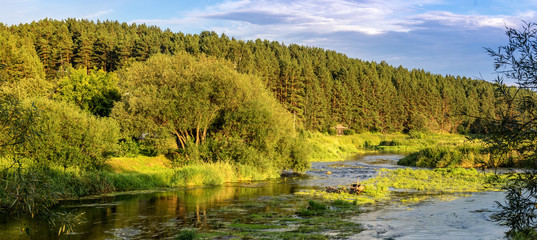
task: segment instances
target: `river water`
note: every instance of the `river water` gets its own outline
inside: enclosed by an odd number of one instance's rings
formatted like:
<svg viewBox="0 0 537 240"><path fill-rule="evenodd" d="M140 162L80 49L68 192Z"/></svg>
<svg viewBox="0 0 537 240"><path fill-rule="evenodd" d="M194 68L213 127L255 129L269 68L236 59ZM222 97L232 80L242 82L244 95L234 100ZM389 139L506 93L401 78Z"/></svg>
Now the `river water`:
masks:
<svg viewBox="0 0 537 240"><path fill-rule="evenodd" d="M69 239L172 239L180 228L187 226L205 227L203 223L218 221L229 221L241 213L233 213L215 216L212 210L247 201L275 196L292 197L295 192L327 186L336 186L364 180L375 176L379 168L398 168L395 164L401 155L382 154L359 156L352 160L326 163L313 163L307 178L284 178L271 181L231 184L219 187L188 189L169 191L128 193L77 200L62 201L55 211L62 213L82 214L83 221L75 227L74 232L68 235ZM459 197L449 201L434 198L412 205L406 205L385 203L351 219L364 225L366 230L351 239L501 239L508 229L490 221L490 215L497 210L494 201L502 201L504 196L503 192L486 192ZM0 217L0 239L58 239L58 228L31 219L15 221L5 217ZM31 229L31 237L19 230L23 227ZM405 193L401 193L401 198L412 197Z"/></svg>

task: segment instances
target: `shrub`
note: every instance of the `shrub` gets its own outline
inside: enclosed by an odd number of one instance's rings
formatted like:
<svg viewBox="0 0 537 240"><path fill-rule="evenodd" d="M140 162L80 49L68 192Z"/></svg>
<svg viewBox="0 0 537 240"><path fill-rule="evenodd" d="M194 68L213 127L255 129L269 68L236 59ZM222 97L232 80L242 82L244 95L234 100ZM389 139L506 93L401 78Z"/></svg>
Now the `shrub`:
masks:
<svg viewBox="0 0 537 240"><path fill-rule="evenodd" d="M414 153L412 153L398 161L398 165L435 168L436 167L452 167L466 165L474 165L479 164L479 160L485 159L482 155L480 147L464 146L455 147L428 147Z"/></svg>
<svg viewBox="0 0 537 240"><path fill-rule="evenodd" d="M39 138L32 142L25 145L24 156L44 166L61 166L65 167L76 166L85 169L93 169L102 167L106 159L114 153L117 149L117 144L119 137L119 128L115 120L108 118L98 118L86 112L71 104L44 99L28 99L23 102L28 109L34 104L40 113L40 117L35 126L37 132L39 132Z"/></svg>
<svg viewBox="0 0 537 240"><path fill-rule="evenodd" d="M344 135L352 135L356 134L355 130L351 129L344 129L343 132Z"/></svg>

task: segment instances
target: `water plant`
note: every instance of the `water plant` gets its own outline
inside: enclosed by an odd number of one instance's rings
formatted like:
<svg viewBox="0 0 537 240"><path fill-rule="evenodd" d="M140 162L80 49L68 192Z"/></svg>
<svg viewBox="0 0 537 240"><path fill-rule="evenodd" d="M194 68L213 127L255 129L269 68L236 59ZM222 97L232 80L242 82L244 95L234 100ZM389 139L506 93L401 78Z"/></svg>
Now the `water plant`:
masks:
<svg viewBox="0 0 537 240"><path fill-rule="evenodd" d="M219 222L219 226L215 226L216 223L210 223L210 225L198 230L198 234L200 238L241 239L320 239L347 238L358 233L363 229L359 223L348 221L350 217L360 213L360 206L344 201L315 200L296 195L291 198L274 197L269 199L253 199L254 205L249 201L217 210L227 213L239 214L230 221ZM230 211L233 209L240 209L240 211ZM265 203L260 205L261 202Z"/></svg>

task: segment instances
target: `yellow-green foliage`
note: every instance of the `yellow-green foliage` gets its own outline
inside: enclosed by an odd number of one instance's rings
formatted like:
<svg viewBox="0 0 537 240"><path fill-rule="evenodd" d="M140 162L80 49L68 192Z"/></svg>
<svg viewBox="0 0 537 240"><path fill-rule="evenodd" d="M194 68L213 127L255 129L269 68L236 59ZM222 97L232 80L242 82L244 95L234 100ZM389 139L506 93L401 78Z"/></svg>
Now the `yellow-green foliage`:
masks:
<svg viewBox="0 0 537 240"><path fill-rule="evenodd" d="M437 167L476 167L482 164L488 164L491 158L489 154L483 152L483 147L475 143L471 144L466 144L458 146L435 146L424 148L417 152L409 154L398 162L399 165L436 168Z"/></svg>
<svg viewBox="0 0 537 240"><path fill-rule="evenodd" d="M198 161L210 162L221 161L247 165L254 165L260 168L273 167L303 171L308 168L307 153L296 138L296 128L300 128L300 124L295 124L293 117L273 96L260 79L252 75L238 74L230 62L202 55L196 57L184 52L178 52L173 55L156 55L143 62L135 63L120 72L121 82L121 90L125 93L121 101L115 104L112 115L121 125L124 134L131 137L136 137L144 134L160 138L173 137L181 154L190 160L186 163Z"/></svg>
<svg viewBox="0 0 537 240"><path fill-rule="evenodd" d="M383 169L379 172L379 176L368 180L363 183L367 186L372 185L400 189L434 192L473 192L484 191L499 190L499 183L502 178L497 179L498 175L491 173L481 173L474 169L452 168L442 168L431 170L422 169L416 170L405 168L395 170Z"/></svg>
<svg viewBox="0 0 537 240"><path fill-rule="evenodd" d="M400 133L389 134L371 133L365 133L341 136L327 135L317 132L308 134L307 141L311 148L311 161L339 161L344 157L354 154L375 151L383 151L395 153L405 153L414 152L427 147L436 146L456 146L467 142L466 138L462 135L442 133L444 134L434 133L423 133L418 135L414 134L409 135Z"/></svg>
<svg viewBox="0 0 537 240"><path fill-rule="evenodd" d="M119 137L119 127L117 123L114 119L97 117L90 114L69 103L55 101L44 98L33 98L31 99L26 99L22 102L24 107L31 109L36 108L39 113L39 117L33 126L38 134L33 140L25 143L22 155L33 160L36 163L48 166L79 167L87 169L100 168L105 164L107 158L116 150Z"/></svg>
<svg viewBox="0 0 537 240"><path fill-rule="evenodd" d="M374 203L380 200L386 199L389 193L388 189L383 186L379 186L371 185L366 188L363 194L351 194L343 192L341 193L329 193L325 191L319 190L310 190L301 192L297 192L298 195L307 195L331 201L341 200L349 202L353 202L359 204Z"/></svg>
<svg viewBox="0 0 537 240"><path fill-rule="evenodd" d="M491 173L481 173L473 169L453 168L449 168L430 170L415 170L408 168L394 170L382 169L377 177L367 180L362 183L365 187L365 191L359 195L344 193L329 193L319 190L313 190L296 193L303 195L308 195L328 200L342 200L360 203L374 203L389 199L391 191L390 189L399 189L415 191L426 194L403 199L400 199L401 203L415 203L432 197L440 199L454 199L454 195L447 196L440 194L449 193L464 194L469 192L488 191L499 191L501 186L506 179L506 176L498 175Z"/></svg>
<svg viewBox="0 0 537 240"><path fill-rule="evenodd" d="M133 178L139 178L144 175L151 176L161 182L160 187L187 187L210 186L221 185L227 182L262 180L278 177L278 172L274 169L259 169L255 167L247 165L234 164L226 162L206 163L196 163L181 167L174 168L169 160L162 156L152 157L139 156L134 158L114 158L110 160L109 165L114 175L125 176ZM116 179L120 180L123 178L117 177Z"/></svg>
<svg viewBox="0 0 537 240"><path fill-rule="evenodd" d="M37 172L50 187L52 191L62 198L69 198L108 193L119 191L144 190L175 187L197 187L222 185L228 182L263 180L279 177L278 172L273 169L259 169L255 167L222 162L193 164L182 167L173 167L170 161L163 156L150 157L140 156L133 158L113 158L105 169L98 171L89 171L76 167L69 167L51 166L44 168L27 159L21 159L22 167L22 175L27 176ZM13 163L12 159L3 156L0 160L0 168L9 170L1 172L0 180L5 180L16 174L15 168L11 167ZM0 192L0 200L6 197ZM16 184L16 182L9 182L9 184Z"/></svg>

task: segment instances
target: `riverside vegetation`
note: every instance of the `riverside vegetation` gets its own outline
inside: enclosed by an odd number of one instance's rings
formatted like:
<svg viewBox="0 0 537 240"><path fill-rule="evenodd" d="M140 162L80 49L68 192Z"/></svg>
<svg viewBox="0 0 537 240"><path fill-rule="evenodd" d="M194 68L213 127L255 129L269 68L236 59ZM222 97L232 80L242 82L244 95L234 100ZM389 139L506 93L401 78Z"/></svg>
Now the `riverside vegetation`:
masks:
<svg viewBox="0 0 537 240"><path fill-rule="evenodd" d="M518 156L513 154L512 162L492 157L478 146L479 142L468 143L461 134L488 134L485 119L496 119L504 106L495 104L499 100L491 83L461 77L436 75L421 70L390 66L386 63L364 62L333 51L260 40L242 41L208 31L197 35L187 35L144 25L69 19L61 21L45 19L40 21L16 26L0 26L0 101L0 210L15 216L47 216L48 208L61 199L126 190L217 185L232 181L259 180L277 177L280 170L289 169L300 172L308 169L310 161L325 161L366 150L413 153L400 164L433 167L514 165ZM337 123L348 126L345 137L335 137L333 128ZM383 192L384 187L379 186L375 194Z"/></svg>

